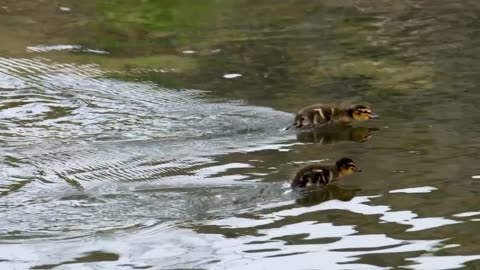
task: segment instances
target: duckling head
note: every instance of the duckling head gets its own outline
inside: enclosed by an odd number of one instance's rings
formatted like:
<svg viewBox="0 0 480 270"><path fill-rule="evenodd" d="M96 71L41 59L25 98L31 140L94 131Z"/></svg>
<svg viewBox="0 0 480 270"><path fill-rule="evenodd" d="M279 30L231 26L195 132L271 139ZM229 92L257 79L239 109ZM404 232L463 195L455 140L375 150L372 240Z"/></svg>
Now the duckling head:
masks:
<svg viewBox="0 0 480 270"><path fill-rule="evenodd" d="M379 115L372 113L372 112L367 106L361 105L354 105L348 109L348 113L353 119L361 121L365 121L366 120L379 118Z"/></svg>
<svg viewBox="0 0 480 270"><path fill-rule="evenodd" d="M361 170L357 167L355 163L352 159L344 157L344 158L339 159L336 163L336 166L340 176L346 176L351 174L355 172L361 172Z"/></svg>

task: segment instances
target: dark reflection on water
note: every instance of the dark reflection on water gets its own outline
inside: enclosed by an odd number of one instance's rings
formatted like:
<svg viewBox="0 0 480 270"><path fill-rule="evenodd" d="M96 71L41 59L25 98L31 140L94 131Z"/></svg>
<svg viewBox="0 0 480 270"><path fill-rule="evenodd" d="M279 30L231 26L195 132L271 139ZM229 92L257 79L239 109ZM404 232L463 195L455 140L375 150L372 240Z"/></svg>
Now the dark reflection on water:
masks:
<svg viewBox="0 0 480 270"><path fill-rule="evenodd" d="M324 187L319 190L312 190L308 191L303 194L301 194L301 198L296 199L296 203L302 206L311 206L319 204L329 200L333 200L348 201L352 199L361 189L342 188L336 185L331 185Z"/></svg>
<svg viewBox="0 0 480 270"><path fill-rule="evenodd" d="M361 143L368 141L372 136L372 131L378 131L378 128L357 127L353 127L349 125L344 126L332 126L321 128L311 129L307 131L297 131L297 141L305 143L310 143L331 144L340 142L345 141L351 141Z"/></svg>
<svg viewBox="0 0 480 270"><path fill-rule="evenodd" d="M478 41L480 5L478 1L262 1L100 1L54 2L17 0L0 4L0 163L0 269L383 269L404 267L414 269L480 268L478 195L480 128L478 124L479 82ZM368 102L383 118L365 123L309 130L283 131L299 108L314 102ZM290 191L289 182L297 169L310 162L333 161L344 155L354 159L364 172L346 178L339 184L312 190L301 196Z"/></svg>

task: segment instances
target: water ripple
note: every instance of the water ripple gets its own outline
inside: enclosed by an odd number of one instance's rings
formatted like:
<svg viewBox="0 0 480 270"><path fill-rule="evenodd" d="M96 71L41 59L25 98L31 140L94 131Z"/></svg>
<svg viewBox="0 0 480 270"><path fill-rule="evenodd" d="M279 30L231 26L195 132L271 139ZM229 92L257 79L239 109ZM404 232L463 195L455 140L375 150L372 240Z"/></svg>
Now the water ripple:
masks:
<svg viewBox="0 0 480 270"><path fill-rule="evenodd" d="M5 131L0 139L7 140L15 134L15 145L39 142L45 139L75 140L79 138L90 140L105 140L146 139L166 137L199 136L257 132L265 129L264 123L278 123L278 119L288 119L289 115L267 108L247 106L237 102L227 103L212 103L203 98L204 92L196 90L170 90L147 83L129 83L112 79L98 78L106 73L93 65L62 64L40 59L33 60L29 59L0 58L0 74L5 77L0 92L0 118ZM279 128L283 125L279 124L274 127L270 125L268 129Z"/></svg>

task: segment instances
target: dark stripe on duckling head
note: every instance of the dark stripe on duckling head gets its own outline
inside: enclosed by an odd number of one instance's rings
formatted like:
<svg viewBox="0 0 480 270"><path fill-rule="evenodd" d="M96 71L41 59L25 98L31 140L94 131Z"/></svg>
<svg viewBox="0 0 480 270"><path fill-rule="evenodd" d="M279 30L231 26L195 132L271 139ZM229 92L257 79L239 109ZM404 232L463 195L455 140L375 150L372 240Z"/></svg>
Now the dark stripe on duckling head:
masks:
<svg viewBox="0 0 480 270"><path fill-rule="evenodd" d="M340 158L336 163L337 169L340 175L341 176L345 176L353 173L354 172L358 172L362 171L358 168L357 167L354 161L349 158Z"/></svg>
<svg viewBox="0 0 480 270"><path fill-rule="evenodd" d="M354 110L353 114L353 118L357 120L367 120L371 118L372 113L370 109L365 107L365 106L360 105Z"/></svg>
<svg viewBox="0 0 480 270"><path fill-rule="evenodd" d="M345 165L349 163L353 163L355 162L351 159L346 157L344 157L340 159L336 162L337 169L338 169L343 165Z"/></svg>
<svg viewBox="0 0 480 270"><path fill-rule="evenodd" d="M355 105L351 106L351 107L347 109L347 112L348 116L352 117L352 118L354 117L354 113L359 110L366 109L367 109L369 108L363 105Z"/></svg>
<svg viewBox="0 0 480 270"><path fill-rule="evenodd" d="M349 115L351 117L357 120L362 120L375 119L381 117L377 114L374 114L371 110L371 109L366 106L362 105L354 105L356 106L352 106L347 112Z"/></svg>

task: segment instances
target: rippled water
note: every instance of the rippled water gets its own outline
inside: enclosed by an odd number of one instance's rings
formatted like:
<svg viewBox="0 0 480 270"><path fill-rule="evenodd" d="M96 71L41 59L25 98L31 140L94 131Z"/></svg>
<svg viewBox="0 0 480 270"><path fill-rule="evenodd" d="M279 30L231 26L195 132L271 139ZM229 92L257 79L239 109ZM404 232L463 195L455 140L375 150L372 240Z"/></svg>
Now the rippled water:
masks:
<svg viewBox="0 0 480 270"><path fill-rule="evenodd" d="M0 8L0 36L5 42L0 45L0 151L0 269L399 269L480 269L479 224L479 117L478 40L480 5L475 1L323 1L319 3L307 1L208 1L202 6L180 1L174 5L150 1L117 2L51 2L7 0ZM291 122L293 112L303 105L322 101L369 102L381 119L342 128L301 132L281 130ZM342 156L352 157L363 171L337 184L301 196L289 190L289 181L297 169L310 162L331 162Z"/></svg>

